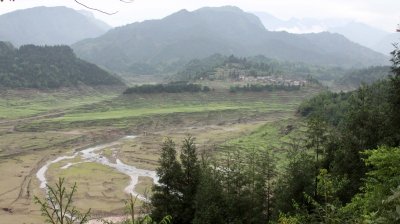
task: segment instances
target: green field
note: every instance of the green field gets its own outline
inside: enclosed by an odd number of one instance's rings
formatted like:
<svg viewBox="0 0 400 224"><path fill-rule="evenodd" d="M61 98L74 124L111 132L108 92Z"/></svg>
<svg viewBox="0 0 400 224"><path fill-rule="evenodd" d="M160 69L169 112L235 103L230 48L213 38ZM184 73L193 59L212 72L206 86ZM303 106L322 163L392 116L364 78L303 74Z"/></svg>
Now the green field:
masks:
<svg viewBox="0 0 400 224"><path fill-rule="evenodd" d="M0 101L0 171L5 174L0 177L0 207L12 209L12 213L0 210L0 215L6 220L28 223L40 223L38 207L32 203L32 195L43 195L43 190L38 188L39 182L36 176L36 171L48 161L61 155L70 154L74 151L103 143L114 141L126 135L137 135L137 138L118 141L113 147L106 148L98 153L111 160L119 159L125 163L143 169L156 170L160 144L166 136L173 138L179 146L183 138L189 134L195 137L200 150L210 150L218 146L234 146L244 148L272 148L283 165L285 158L285 145L290 143L292 133L302 132L302 125L294 113L301 101L317 93L319 89L311 88L290 92L264 92L230 93L223 84L217 82L215 90L205 93L144 94L122 95L117 90L89 91L31 92L22 91L8 92ZM129 177L120 173L115 170L96 163L81 163L64 170L59 168L70 161L66 160L50 166L46 176L51 183L60 176L66 177L69 183L76 181L79 189L76 204L82 208L92 204L94 217L105 215L121 215L124 206L123 199L129 197L123 191L129 181ZM139 193L151 188L150 178L140 178L137 187ZM294 126L293 132L285 134L284 129L289 125ZM79 162L78 158L73 162Z"/></svg>
<svg viewBox="0 0 400 224"><path fill-rule="evenodd" d="M7 120L20 118L43 114L51 112L61 112L67 109L83 105L106 100L113 98L119 94L118 90L105 89L100 91L93 89L80 90L80 89L67 89L63 90L50 90L46 92L45 91L27 90L9 90L0 93L0 120L8 121Z"/></svg>

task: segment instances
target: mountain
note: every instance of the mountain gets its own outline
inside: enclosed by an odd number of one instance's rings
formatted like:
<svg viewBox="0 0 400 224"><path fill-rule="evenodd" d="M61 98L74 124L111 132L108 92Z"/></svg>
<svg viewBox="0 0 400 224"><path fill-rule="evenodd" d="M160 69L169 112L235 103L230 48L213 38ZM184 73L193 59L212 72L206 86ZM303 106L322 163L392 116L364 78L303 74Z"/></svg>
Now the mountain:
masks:
<svg viewBox="0 0 400 224"><path fill-rule="evenodd" d="M116 77L110 74L106 71L93 64L84 61L76 57L71 48L67 46L47 46L23 45L18 49L8 42L0 42L0 86L10 88L34 88L43 89L65 87L84 85L92 86L107 85L123 86L124 84Z"/></svg>
<svg viewBox="0 0 400 224"><path fill-rule="evenodd" d="M391 33L387 32L367 25L362 23L354 22L350 22L343 26L329 28L329 31L341 34L345 36L350 40L370 48L374 50L382 53L388 55L390 51L387 51L387 48L385 49L377 45L379 42L384 41L383 39ZM388 46L391 42L387 42Z"/></svg>
<svg viewBox="0 0 400 224"><path fill-rule="evenodd" d="M233 54L240 56L264 55L271 58L316 64L347 67L386 64L388 59L383 55L354 43L337 34L325 33L305 35L292 34L285 32L272 32L265 29L259 18L236 7L227 6L214 8L202 8L191 12L182 10L160 20L153 20L135 23L113 29L100 37L81 41L71 46L80 57L115 71L132 72L132 66L161 63L167 64L179 61L188 61L194 58L202 58L217 53L228 55Z"/></svg>
<svg viewBox="0 0 400 224"><path fill-rule="evenodd" d="M52 45L61 44L68 45L83 39L96 37L105 33L105 32L111 28L106 24L94 18L90 12L79 12L69 8L63 7L37 7L27 9L14 11L6 14L0 15L0 41L8 41L17 46L26 44L47 45Z"/></svg>
<svg viewBox="0 0 400 224"><path fill-rule="evenodd" d="M292 33L309 33L326 31L340 34L352 41L386 55L389 55L389 52L393 50L392 43L396 42L396 33L390 33L363 23L340 19L322 19L304 18L300 19L296 18L292 18L288 20L282 20L272 15L265 12L255 12L254 14L259 17L266 29L273 31L286 31ZM397 37L397 43L399 38Z"/></svg>

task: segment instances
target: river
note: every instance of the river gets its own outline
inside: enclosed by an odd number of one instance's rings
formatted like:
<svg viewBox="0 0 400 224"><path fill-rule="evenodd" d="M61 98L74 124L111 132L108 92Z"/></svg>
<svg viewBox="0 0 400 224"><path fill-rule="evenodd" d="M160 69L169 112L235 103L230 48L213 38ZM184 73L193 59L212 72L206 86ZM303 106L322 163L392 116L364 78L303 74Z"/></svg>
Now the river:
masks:
<svg viewBox="0 0 400 224"><path fill-rule="evenodd" d="M67 169L70 167L79 163L88 162L93 162L97 163L113 168L118 171L129 176L131 180L129 185L125 187L124 191L128 194L131 194L141 200L146 201L147 199L142 195L135 191L135 187L138 182L139 176L152 178L154 184L158 184L158 178L155 171L152 171L143 169L139 169L134 166L129 165L125 164L120 160L116 158L114 152L113 155L116 162L112 162L106 157L101 155L101 150L108 148L115 150L114 146L118 144L121 141L128 139L133 139L137 136L125 136L117 141L92 147L76 152L70 156L60 156L53 160L48 161L46 164L37 171L36 175L40 182L40 188L46 188L47 182L46 173L50 165L65 160L73 159L79 156L83 162L73 163L68 163L60 169Z"/></svg>

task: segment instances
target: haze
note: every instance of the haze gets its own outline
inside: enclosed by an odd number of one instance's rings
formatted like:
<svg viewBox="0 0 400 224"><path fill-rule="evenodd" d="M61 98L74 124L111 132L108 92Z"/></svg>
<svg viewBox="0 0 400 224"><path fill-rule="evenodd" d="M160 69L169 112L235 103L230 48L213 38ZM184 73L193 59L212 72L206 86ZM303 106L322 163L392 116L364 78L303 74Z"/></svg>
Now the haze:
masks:
<svg viewBox="0 0 400 224"><path fill-rule="evenodd" d="M389 32L395 31L396 24L400 22L400 16L399 11L400 5L400 1L394 0L384 0L380 1L368 0L356 0L352 1L340 0L311 0L307 1L285 0L248 0L244 1L234 0L204 0L200 1L192 0L172 0L168 1L154 0L136 0L132 3L128 4L115 0L82 0L81 2L87 5L109 12L113 12L118 11L118 13L111 16L93 11L95 17L104 21L113 26L119 26L134 22L152 19L156 19L164 17L183 8L191 10L206 6L215 6L232 5L237 6L246 11L252 12L257 11L267 12L281 19L300 18L332 19L361 22ZM45 0L41 1L23 0L17 0L13 2L7 1L1 3L0 8L0 15L18 9L30 8L37 6L67 6L79 10L85 8L72 0L68 1L62 0Z"/></svg>

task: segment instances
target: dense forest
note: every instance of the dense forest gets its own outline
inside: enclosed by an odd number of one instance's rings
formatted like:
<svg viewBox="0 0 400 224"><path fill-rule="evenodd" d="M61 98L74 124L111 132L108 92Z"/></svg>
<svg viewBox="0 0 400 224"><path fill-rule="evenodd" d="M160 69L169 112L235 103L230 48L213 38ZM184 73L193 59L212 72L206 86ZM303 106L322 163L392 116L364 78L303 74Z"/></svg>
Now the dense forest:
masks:
<svg viewBox="0 0 400 224"><path fill-rule="evenodd" d="M173 93L192 92L190 93L199 92L207 92L211 90L208 86L204 86L197 84L190 83L184 82L169 82L171 83L163 84L150 84L138 85L131 87L127 88L124 92L124 94L143 93Z"/></svg>
<svg viewBox="0 0 400 224"><path fill-rule="evenodd" d="M173 223L346 223L398 223L400 219L400 147L400 121L399 117L400 105L400 51L393 51L393 74L387 79L363 86L353 92L343 93L326 92L304 102L299 108L299 115L304 117L307 124L307 130L303 140L294 142L288 150L288 162L281 173L276 167L276 159L268 149L261 150L225 148L218 159L211 159L204 154L199 155L193 137L184 139L179 155L174 141L168 139L164 141L158 171L160 185L155 186L152 198L152 218L159 220L171 214Z"/></svg>
<svg viewBox="0 0 400 224"><path fill-rule="evenodd" d="M0 84L2 87L17 88L31 88L46 89L82 85L96 86L99 85L124 85L121 80L95 65L84 61L76 57L71 48L67 46L43 46L25 45L17 49L7 42L0 42Z"/></svg>

